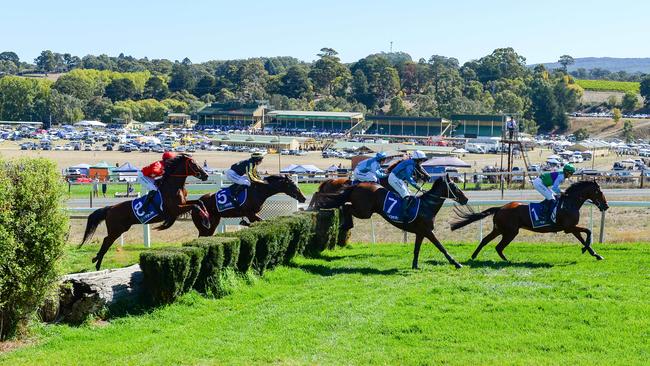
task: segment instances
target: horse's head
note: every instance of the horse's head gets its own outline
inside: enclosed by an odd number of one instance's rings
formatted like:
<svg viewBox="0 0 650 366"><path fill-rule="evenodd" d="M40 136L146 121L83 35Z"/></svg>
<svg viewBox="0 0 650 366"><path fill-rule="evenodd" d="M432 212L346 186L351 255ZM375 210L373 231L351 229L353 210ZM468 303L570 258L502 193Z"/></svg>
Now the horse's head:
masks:
<svg viewBox="0 0 650 366"><path fill-rule="evenodd" d="M433 187L427 193L440 197L445 198L449 198L463 205L467 204L468 199L462 190L453 182L449 176L449 173L444 175L435 180Z"/></svg>
<svg viewBox="0 0 650 366"><path fill-rule="evenodd" d="M305 203L306 198L296 183L289 176L285 175L272 175L264 178L265 182L276 191L287 195L295 199L301 203Z"/></svg>
<svg viewBox="0 0 650 366"><path fill-rule="evenodd" d="M208 180L208 175L202 167L188 154L179 154L175 157L165 161L165 176L184 177L193 176L203 181Z"/></svg>
<svg viewBox="0 0 650 366"><path fill-rule="evenodd" d="M572 184L564 193L568 196L572 196L581 201L590 200L593 204L597 206L600 211L606 211L609 207L606 199L599 185L596 181L589 180L587 181L583 181Z"/></svg>

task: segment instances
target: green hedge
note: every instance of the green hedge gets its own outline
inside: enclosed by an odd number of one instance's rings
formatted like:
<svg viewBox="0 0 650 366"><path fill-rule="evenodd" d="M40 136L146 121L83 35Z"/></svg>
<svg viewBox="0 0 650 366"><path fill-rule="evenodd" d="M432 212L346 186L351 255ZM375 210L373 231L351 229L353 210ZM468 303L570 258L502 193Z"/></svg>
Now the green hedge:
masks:
<svg viewBox="0 0 650 366"><path fill-rule="evenodd" d="M145 276L145 286L151 287L150 292L154 303L169 303L182 293L192 288L202 293L219 296L228 292L226 282L232 279L234 274L244 275L252 268L261 276L266 270L281 264L287 264L296 254L309 253L315 255L323 250L335 248L339 234L339 217L338 210L325 210L318 213L299 213L256 223L249 228L235 232L222 234L217 236L200 238L184 243L182 249L154 251L142 253L140 262Z"/></svg>
<svg viewBox="0 0 650 366"><path fill-rule="evenodd" d="M63 253L69 227L67 214L63 210L62 202L65 192L58 169L52 160L26 158L8 161L0 160L0 341L13 336L24 327L43 301L59 277L55 267L56 262Z"/></svg>
<svg viewBox="0 0 650 366"><path fill-rule="evenodd" d="M185 282L190 272L190 265L191 259L187 252L179 251L161 250L159 251L147 251L140 254L140 266L143 272L144 278L144 285L149 295L149 302L155 305L171 303L179 296L185 292Z"/></svg>

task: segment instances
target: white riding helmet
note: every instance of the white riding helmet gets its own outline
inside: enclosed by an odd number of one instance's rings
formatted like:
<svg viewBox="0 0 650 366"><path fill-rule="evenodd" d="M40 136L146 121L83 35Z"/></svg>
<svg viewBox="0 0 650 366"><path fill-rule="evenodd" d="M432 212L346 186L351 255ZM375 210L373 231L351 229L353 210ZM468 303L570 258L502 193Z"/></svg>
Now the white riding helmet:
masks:
<svg viewBox="0 0 650 366"><path fill-rule="evenodd" d="M426 160L427 158L424 152L420 151L421 150L417 150L413 152L411 156L412 159L417 160L419 159Z"/></svg>

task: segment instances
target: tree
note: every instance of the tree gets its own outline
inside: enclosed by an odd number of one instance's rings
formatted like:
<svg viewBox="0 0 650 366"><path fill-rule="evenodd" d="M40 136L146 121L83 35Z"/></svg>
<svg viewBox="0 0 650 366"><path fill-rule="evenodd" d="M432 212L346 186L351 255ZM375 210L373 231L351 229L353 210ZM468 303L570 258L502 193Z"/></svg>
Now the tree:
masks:
<svg viewBox="0 0 650 366"><path fill-rule="evenodd" d="M72 55L68 53L64 53L62 57L63 57L63 63L65 66L66 71L69 71L79 67L81 63L82 62L80 58L76 56L72 56Z"/></svg>
<svg viewBox="0 0 650 366"><path fill-rule="evenodd" d="M607 106L610 108L614 108L618 106L619 104L618 99L616 95L610 95L607 99Z"/></svg>
<svg viewBox="0 0 650 366"><path fill-rule="evenodd" d="M333 95L333 87L337 79L341 82L347 82L351 77L349 70L345 66L341 64L339 59L335 50L327 48L321 49L320 59L314 63L309 73L309 76L317 89L322 91L328 95Z"/></svg>
<svg viewBox="0 0 650 366"><path fill-rule="evenodd" d="M109 98L113 102L130 99L134 98L137 94L137 90L133 81L129 79L125 78L118 78L111 81L106 87L105 92L105 96Z"/></svg>
<svg viewBox="0 0 650 366"><path fill-rule="evenodd" d="M613 108L612 111L613 118L616 123L618 123L620 120L622 116L621 110L618 108Z"/></svg>
<svg viewBox="0 0 650 366"><path fill-rule="evenodd" d="M625 122L624 120L623 132L623 136L625 139L626 143L630 143L634 141L635 138L633 128L631 121L627 120Z"/></svg>
<svg viewBox="0 0 650 366"><path fill-rule="evenodd" d="M639 108L639 102L636 94L632 92L626 92L622 99L621 106L622 110L627 113L632 112Z"/></svg>
<svg viewBox="0 0 650 366"><path fill-rule="evenodd" d="M85 75L78 73L66 73L57 79L57 81L53 84L53 88L59 92L72 96L82 101L87 101L96 95L97 88L93 80Z"/></svg>
<svg viewBox="0 0 650 366"><path fill-rule="evenodd" d="M396 96L391 99L390 108L388 113L389 115L400 116L405 116L406 114L406 108L403 101L400 96Z"/></svg>
<svg viewBox="0 0 650 366"><path fill-rule="evenodd" d="M191 69L191 67L185 59L183 63L175 63L172 68L171 79L170 77L169 87L170 91L174 92L184 90L193 90L196 83L196 79Z"/></svg>
<svg viewBox="0 0 650 366"><path fill-rule="evenodd" d="M143 98L149 99L150 98L160 100L165 99L169 94L169 89L165 81L161 78L157 76L151 76L145 84L143 94Z"/></svg>
<svg viewBox="0 0 650 366"><path fill-rule="evenodd" d="M1 53L0 54L0 61L7 61L12 63L16 66L19 66L20 62L19 58L17 54L11 51L6 51Z"/></svg>
<svg viewBox="0 0 650 366"><path fill-rule="evenodd" d="M57 59L56 54L49 50L46 50L41 52L41 53L34 61L36 65L38 70L46 73L54 71L57 66Z"/></svg>
<svg viewBox="0 0 650 366"><path fill-rule="evenodd" d="M209 75L204 75L197 83L194 89L193 94L197 96L202 96L202 95L214 93L215 83L216 85L216 80L213 76Z"/></svg>
<svg viewBox="0 0 650 366"><path fill-rule="evenodd" d="M494 97L494 106L495 110L501 113L522 114L524 106L523 100L514 93L508 90L506 90L496 94Z"/></svg>
<svg viewBox="0 0 650 366"><path fill-rule="evenodd" d="M511 48L502 48L494 50L493 53L480 59L474 64L476 68L476 74L480 82L483 82L505 78L508 79L513 79L525 76L528 71L525 62L525 58L519 55Z"/></svg>
<svg viewBox="0 0 650 366"><path fill-rule="evenodd" d="M575 137L577 141L582 141L588 138L589 138L589 134L587 130L584 128L580 128L574 132L574 137Z"/></svg>
<svg viewBox="0 0 650 366"><path fill-rule="evenodd" d="M566 73L567 71L568 66L574 64L575 62L574 58L571 56L566 54L561 56L560 57L558 61L562 66L563 71Z"/></svg>
<svg viewBox="0 0 650 366"><path fill-rule="evenodd" d="M50 115L53 121L59 123L73 123L82 120L84 117L83 108L83 102L79 99L73 96L61 93L56 90L52 90L51 93L49 103Z"/></svg>
<svg viewBox="0 0 650 366"><path fill-rule="evenodd" d="M281 86L280 87L279 93L290 98L304 98L311 99L313 96L313 87L311 81L308 76L308 73L305 67L300 65L296 65L290 67L284 75L280 79Z"/></svg>
<svg viewBox="0 0 650 366"><path fill-rule="evenodd" d="M640 83L640 93L643 98L644 98L644 102L646 106L650 106L650 76L646 76Z"/></svg>
<svg viewBox="0 0 650 366"><path fill-rule="evenodd" d="M113 105L110 99L102 97L94 97L86 103L83 108L83 112L86 118L92 119L99 120L103 122L110 122L111 116L111 109Z"/></svg>

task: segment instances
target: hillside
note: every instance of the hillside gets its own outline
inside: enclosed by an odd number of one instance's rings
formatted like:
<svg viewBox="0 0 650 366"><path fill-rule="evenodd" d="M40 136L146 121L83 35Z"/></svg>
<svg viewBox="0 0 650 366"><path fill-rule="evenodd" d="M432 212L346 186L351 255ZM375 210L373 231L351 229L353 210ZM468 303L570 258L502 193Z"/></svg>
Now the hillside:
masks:
<svg viewBox="0 0 650 366"><path fill-rule="evenodd" d="M576 82L579 86L586 90L603 91L616 91L625 93L626 92L632 92L638 94L640 87L640 83L636 82L613 81L609 80L589 80L577 79Z"/></svg>
<svg viewBox="0 0 650 366"><path fill-rule="evenodd" d="M602 57L586 57L584 58L575 58L575 63L567 68L569 72L577 70L579 68L590 69L599 68L608 70L612 72L623 71L630 73L640 72L645 73L650 73L650 58L624 58ZM550 63L542 63L547 69L561 68L560 64L556 62L552 62Z"/></svg>
<svg viewBox="0 0 650 366"><path fill-rule="evenodd" d="M616 124L612 118L604 118L572 117L570 120L570 126L568 132L572 133L581 128L585 128L591 137L604 138L612 138L616 137L621 138L622 136L624 121L628 120L632 122L635 137L640 138L646 138L650 137L650 120L646 119L622 119Z"/></svg>

